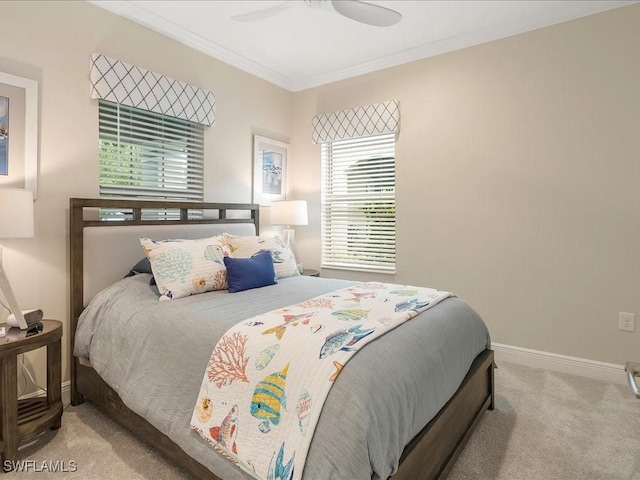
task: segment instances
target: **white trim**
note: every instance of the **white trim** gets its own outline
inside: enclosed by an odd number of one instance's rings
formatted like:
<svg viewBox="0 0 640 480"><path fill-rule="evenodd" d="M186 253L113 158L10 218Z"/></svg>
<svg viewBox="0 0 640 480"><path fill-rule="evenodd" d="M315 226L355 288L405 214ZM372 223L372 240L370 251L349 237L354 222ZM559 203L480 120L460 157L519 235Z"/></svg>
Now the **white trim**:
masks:
<svg viewBox="0 0 640 480"><path fill-rule="evenodd" d="M499 366L500 361L509 362L552 371L577 375L618 384L626 384L624 365L619 365L547 352L496 343L492 343L492 348L495 353L495 359Z"/></svg>
<svg viewBox="0 0 640 480"><path fill-rule="evenodd" d="M520 22L513 22L478 31L471 32L458 36L444 39L398 52L384 57L324 74L301 80L294 81L294 92L311 88L373 72L473 46L532 31L586 16L629 5L638 1L637 0L625 2L612 2L608 3L596 2L588 3L579 12L575 11L568 14L563 13L542 18L532 17Z"/></svg>
<svg viewBox="0 0 640 480"><path fill-rule="evenodd" d="M521 22L502 25L446 39L409 49L368 62L303 79L295 80L283 75L245 57L205 39L200 36L129 1L87 0L92 4L147 27L192 48L287 90L295 92L422 59L511 36L636 3L638 0L599 2L585 2L584 8L579 11L550 15L543 18L533 17Z"/></svg>
<svg viewBox="0 0 640 480"><path fill-rule="evenodd" d="M104 0L87 0L92 4L147 27L180 43L253 75L290 91L295 91L295 81L234 52L205 39L174 23L154 14L147 10L131 2Z"/></svg>
<svg viewBox="0 0 640 480"><path fill-rule="evenodd" d="M67 382L63 382L62 387L62 396L63 406L66 407L70 405L71 403L71 383L72 382L68 381Z"/></svg>
<svg viewBox="0 0 640 480"><path fill-rule="evenodd" d="M67 381L62 383L62 398L63 406L66 407L70 405L71 401L71 381ZM40 397L46 396L46 390L40 389L38 390L20 397L20 400L25 399Z"/></svg>
<svg viewBox="0 0 640 480"><path fill-rule="evenodd" d="M492 348L495 353L495 359L499 368L499 362L504 361L537 368L541 368L553 371L577 375L618 384L627 384L624 365L620 365L540 351L497 343L492 343ZM62 382L62 399L64 407L70 406L71 400L71 381ZM21 399L31 398L46 395L46 390L39 390L27 395L22 396Z"/></svg>
<svg viewBox="0 0 640 480"><path fill-rule="evenodd" d="M495 360L499 368L499 362L504 361L537 368L541 368L553 371L577 375L618 384L627 385L624 366L557 354L496 343L492 343L492 348L495 353ZM64 407L70 406L71 400L71 381L62 382L62 399ZM21 400L46 395L46 390L39 390L23 396Z"/></svg>
<svg viewBox="0 0 640 480"><path fill-rule="evenodd" d="M618 384L627 384L625 374L624 365L619 365L557 354L497 343L492 343L492 348L495 353L495 359L498 364L502 361L569 374L577 375ZM62 400L65 407L69 406L71 402L71 381L62 382ZM21 397L23 399L46 395L46 390L40 390Z"/></svg>

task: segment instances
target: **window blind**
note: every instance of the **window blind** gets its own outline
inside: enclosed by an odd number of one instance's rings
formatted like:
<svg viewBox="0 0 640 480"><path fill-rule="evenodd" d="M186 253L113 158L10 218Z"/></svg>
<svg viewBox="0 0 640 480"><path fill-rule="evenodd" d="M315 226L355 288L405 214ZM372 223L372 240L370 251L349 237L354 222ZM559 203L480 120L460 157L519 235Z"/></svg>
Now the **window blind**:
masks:
<svg viewBox="0 0 640 480"><path fill-rule="evenodd" d="M204 125L153 112L106 101L99 100L99 155L100 193L101 197L115 197L203 201L204 147Z"/></svg>
<svg viewBox="0 0 640 480"><path fill-rule="evenodd" d="M322 267L395 273L396 251L395 206L395 133L367 137L330 141L322 144Z"/></svg>

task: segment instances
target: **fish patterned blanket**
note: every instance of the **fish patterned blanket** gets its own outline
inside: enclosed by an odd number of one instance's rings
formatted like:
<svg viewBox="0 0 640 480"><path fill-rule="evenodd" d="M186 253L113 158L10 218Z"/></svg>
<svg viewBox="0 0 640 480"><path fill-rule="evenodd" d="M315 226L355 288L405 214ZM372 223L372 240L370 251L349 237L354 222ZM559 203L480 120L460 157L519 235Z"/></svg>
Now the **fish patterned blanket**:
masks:
<svg viewBox="0 0 640 480"><path fill-rule="evenodd" d="M218 341L209 360L191 421L191 428L198 432L219 453L256 478L270 480L292 480L301 478L311 440L324 403L332 385L349 359L366 344L448 297L451 293L422 287L377 283L360 283L292 306L269 312L235 325Z"/></svg>

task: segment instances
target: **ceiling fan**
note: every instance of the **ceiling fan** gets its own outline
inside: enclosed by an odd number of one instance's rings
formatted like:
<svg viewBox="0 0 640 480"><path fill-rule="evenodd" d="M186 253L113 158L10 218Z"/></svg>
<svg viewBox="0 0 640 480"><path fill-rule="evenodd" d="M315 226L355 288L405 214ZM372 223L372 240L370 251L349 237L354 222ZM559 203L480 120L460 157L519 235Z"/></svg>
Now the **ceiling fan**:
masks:
<svg viewBox="0 0 640 480"><path fill-rule="evenodd" d="M394 25L402 19L402 15L398 12L388 8L357 0L289 0L280 4L252 12L231 17L231 19L240 22L251 22L266 19L276 15L294 6L303 6L320 8L330 3L334 11L343 16L361 23L373 26L385 27Z"/></svg>

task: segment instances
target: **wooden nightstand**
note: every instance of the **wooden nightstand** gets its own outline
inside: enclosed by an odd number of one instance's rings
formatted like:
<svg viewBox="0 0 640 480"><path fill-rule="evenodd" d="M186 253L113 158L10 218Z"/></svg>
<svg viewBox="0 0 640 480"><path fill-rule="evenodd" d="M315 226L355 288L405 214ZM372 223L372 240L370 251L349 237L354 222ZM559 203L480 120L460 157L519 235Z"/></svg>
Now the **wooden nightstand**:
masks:
<svg viewBox="0 0 640 480"><path fill-rule="evenodd" d="M318 270L310 269L304 269L302 273L302 275L307 276L318 277L320 276L320 272Z"/></svg>
<svg viewBox="0 0 640 480"><path fill-rule="evenodd" d="M17 460L19 446L31 440L48 427L53 430L60 428L63 409L61 397L61 341L63 330L61 322L53 320L42 320L42 331L34 333L13 328L7 330L6 336L0 338L0 454L2 452L3 468L6 472L12 469L4 462ZM47 347L47 396L22 400L18 400L17 355L42 347Z"/></svg>

